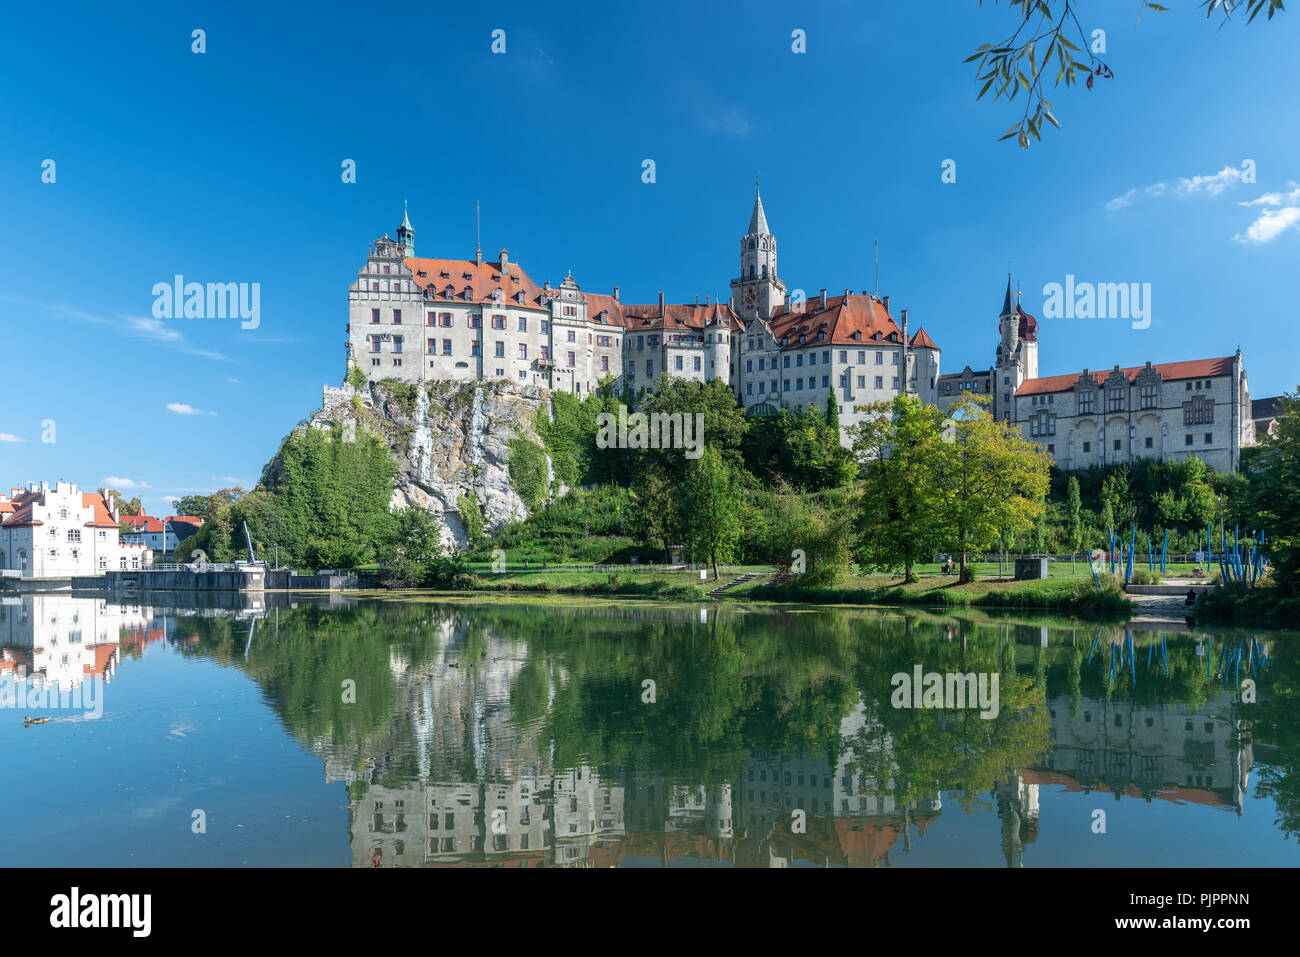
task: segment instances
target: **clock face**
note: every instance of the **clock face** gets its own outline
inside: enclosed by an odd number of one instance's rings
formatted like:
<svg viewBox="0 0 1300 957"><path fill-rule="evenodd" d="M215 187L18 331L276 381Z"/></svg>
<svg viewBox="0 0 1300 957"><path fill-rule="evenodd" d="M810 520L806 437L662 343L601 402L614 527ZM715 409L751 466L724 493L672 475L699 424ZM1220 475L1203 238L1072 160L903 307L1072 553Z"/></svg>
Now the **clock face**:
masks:
<svg viewBox="0 0 1300 957"><path fill-rule="evenodd" d="M746 303L752 305L755 301L755 293L752 288L746 291Z"/></svg>

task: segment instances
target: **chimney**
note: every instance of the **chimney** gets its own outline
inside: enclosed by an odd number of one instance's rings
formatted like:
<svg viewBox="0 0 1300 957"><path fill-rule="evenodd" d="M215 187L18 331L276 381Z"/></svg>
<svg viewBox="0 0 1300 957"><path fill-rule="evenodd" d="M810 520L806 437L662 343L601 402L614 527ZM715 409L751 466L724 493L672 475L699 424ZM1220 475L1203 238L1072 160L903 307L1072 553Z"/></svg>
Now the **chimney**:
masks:
<svg viewBox="0 0 1300 957"><path fill-rule="evenodd" d="M852 293L851 289L846 288L844 291L844 301L846 305L847 305Z"/></svg>
<svg viewBox="0 0 1300 957"><path fill-rule="evenodd" d="M504 273L508 264L508 250L502 248L499 253L499 268Z"/></svg>
<svg viewBox="0 0 1300 957"><path fill-rule="evenodd" d="M697 308L700 305L699 300L698 293L695 298L695 304Z"/></svg>
<svg viewBox="0 0 1300 957"><path fill-rule="evenodd" d="M659 316L662 317L665 315L664 304L664 293L661 289L658 294L659 304Z"/></svg>
<svg viewBox="0 0 1300 957"><path fill-rule="evenodd" d="M889 311L889 307L890 297L887 295L883 297L882 302L886 313L890 312Z"/></svg>
<svg viewBox="0 0 1300 957"><path fill-rule="evenodd" d="M613 297L617 303L619 299L619 287L615 285L613 292Z"/></svg>
<svg viewBox="0 0 1300 957"><path fill-rule="evenodd" d="M711 301L711 294L706 294L706 298L705 302L706 306L710 305Z"/></svg>
<svg viewBox="0 0 1300 957"><path fill-rule="evenodd" d="M827 290L824 288L820 288L820 308L825 309L826 305L826 296Z"/></svg>

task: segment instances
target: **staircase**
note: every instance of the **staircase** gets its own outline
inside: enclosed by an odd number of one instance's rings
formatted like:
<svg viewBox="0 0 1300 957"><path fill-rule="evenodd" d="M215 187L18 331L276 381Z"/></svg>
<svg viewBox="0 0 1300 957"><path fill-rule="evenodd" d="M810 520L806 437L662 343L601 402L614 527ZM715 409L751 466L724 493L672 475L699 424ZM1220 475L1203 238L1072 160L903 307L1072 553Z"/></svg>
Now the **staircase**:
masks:
<svg viewBox="0 0 1300 957"><path fill-rule="evenodd" d="M761 577L761 573L748 573L708 592L706 597L717 600L726 591L737 586L751 581L757 578Z"/></svg>

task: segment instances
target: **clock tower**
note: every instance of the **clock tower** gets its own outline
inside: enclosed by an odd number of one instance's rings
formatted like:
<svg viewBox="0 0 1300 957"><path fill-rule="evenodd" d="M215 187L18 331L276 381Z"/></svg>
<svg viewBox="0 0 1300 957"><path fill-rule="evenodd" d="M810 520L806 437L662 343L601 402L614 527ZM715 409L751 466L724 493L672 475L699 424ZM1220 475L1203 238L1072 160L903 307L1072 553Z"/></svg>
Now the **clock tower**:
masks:
<svg viewBox="0 0 1300 957"><path fill-rule="evenodd" d="M746 325L756 318L767 320L777 308L784 303L785 285L777 276L777 261L776 240L769 231L761 198L756 182L756 197L748 229L741 241L740 276L731 282L731 307Z"/></svg>

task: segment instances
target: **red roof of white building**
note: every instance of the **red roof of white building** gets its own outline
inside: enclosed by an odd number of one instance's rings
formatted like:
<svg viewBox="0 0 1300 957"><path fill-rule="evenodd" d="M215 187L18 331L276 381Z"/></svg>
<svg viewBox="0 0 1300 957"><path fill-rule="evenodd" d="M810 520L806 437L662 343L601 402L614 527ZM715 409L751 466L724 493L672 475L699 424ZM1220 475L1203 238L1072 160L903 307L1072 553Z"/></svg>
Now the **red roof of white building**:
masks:
<svg viewBox="0 0 1300 957"><path fill-rule="evenodd" d="M1151 365L1165 381L1228 376L1233 374L1234 357L1215 358L1156 364ZM1069 391L1074 388L1083 374L1075 373L1025 380L1016 391L1017 396ZM1087 373L1100 387L1114 373L1113 369ZM1119 370L1131 384L1147 366L1137 366Z"/></svg>

